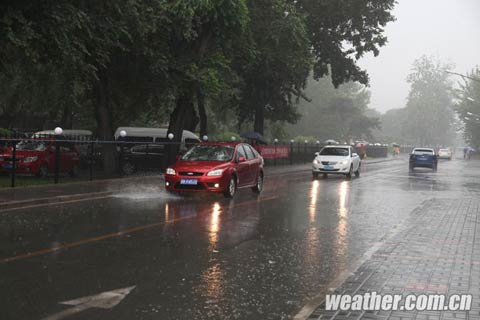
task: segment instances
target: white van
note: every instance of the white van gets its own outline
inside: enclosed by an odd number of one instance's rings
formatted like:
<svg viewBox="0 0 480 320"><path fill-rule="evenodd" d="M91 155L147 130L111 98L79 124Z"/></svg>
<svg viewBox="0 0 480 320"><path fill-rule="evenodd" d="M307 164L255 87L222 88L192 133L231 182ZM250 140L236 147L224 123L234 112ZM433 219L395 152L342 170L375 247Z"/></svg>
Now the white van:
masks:
<svg viewBox="0 0 480 320"><path fill-rule="evenodd" d="M127 175L143 169L148 170L153 169L166 168L167 162L165 145L170 141L167 136L169 130L165 128L120 127L116 131L114 136L116 141L136 142L130 145L126 145L126 150L122 149L123 153L122 165L122 172ZM182 136L180 148L180 153L184 152L193 145L200 142L199 137L190 131L184 130ZM123 129L126 133L125 138L119 135ZM122 148L118 146L119 151Z"/></svg>
<svg viewBox="0 0 480 320"><path fill-rule="evenodd" d="M115 132L114 138L118 141L136 142L155 143L160 143L169 141L167 136L168 132L168 128L157 128L135 127L118 127ZM187 130L183 130L180 149L183 151L187 149L189 145L195 144L201 142L200 138L195 134ZM122 130L126 132L126 136L121 138L120 133Z"/></svg>
<svg viewBox="0 0 480 320"><path fill-rule="evenodd" d="M87 141L91 140L92 136L92 131L88 130L87 130L86 130L65 129L64 131L63 129L61 136L65 139L74 140ZM47 138L51 136L55 136L56 135L54 130L45 130L43 131L39 131L33 134L32 138L43 138L41 137Z"/></svg>

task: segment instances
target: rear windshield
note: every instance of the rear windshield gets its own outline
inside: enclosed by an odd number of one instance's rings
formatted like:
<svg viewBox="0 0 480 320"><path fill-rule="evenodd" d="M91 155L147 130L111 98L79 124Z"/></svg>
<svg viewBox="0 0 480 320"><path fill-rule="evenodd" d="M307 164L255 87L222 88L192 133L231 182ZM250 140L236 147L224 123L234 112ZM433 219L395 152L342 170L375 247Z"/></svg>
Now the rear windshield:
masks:
<svg viewBox="0 0 480 320"><path fill-rule="evenodd" d="M448 152L451 150L447 149L440 149L439 152Z"/></svg>
<svg viewBox="0 0 480 320"><path fill-rule="evenodd" d="M230 161L233 156L234 148L229 146L213 145L197 145L188 150L182 158L182 160L191 161Z"/></svg>
<svg viewBox="0 0 480 320"><path fill-rule="evenodd" d="M349 154L348 148L333 148L329 147L331 148L324 148L320 151L320 155L324 155L341 156L348 156Z"/></svg>
<svg viewBox="0 0 480 320"><path fill-rule="evenodd" d="M46 142L42 141L23 141L19 143L18 143L16 147L17 147L17 150L32 151L45 151L46 149Z"/></svg>
<svg viewBox="0 0 480 320"><path fill-rule="evenodd" d="M432 155L434 154L433 150L423 149L415 149L413 153L416 155Z"/></svg>

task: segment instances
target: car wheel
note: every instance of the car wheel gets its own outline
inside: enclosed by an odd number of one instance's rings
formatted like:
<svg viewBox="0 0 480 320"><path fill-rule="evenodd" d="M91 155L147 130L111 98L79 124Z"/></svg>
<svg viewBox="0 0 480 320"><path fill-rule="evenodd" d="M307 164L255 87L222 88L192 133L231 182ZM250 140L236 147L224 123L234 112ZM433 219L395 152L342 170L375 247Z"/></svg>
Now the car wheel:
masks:
<svg viewBox="0 0 480 320"><path fill-rule="evenodd" d="M414 166L410 165L409 168L409 172L413 172L414 170Z"/></svg>
<svg viewBox="0 0 480 320"><path fill-rule="evenodd" d="M319 172L312 172L312 175L313 179L317 179L319 174L317 173Z"/></svg>
<svg viewBox="0 0 480 320"><path fill-rule="evenodd" d="M42 164L44 165L41 165L37 173L37 176L43 178L47 177L48 175L48 166L46 164Z"/></svg>
<svg viewBox="0 0 480 320"><path fill-rule="evenodd" d="M235 177L231 177L231 178L226 191L225 190L224 196L227 198L233 198L236 192L237 185Z"/></svg>
<svg viewBox="0 0 480 320"><path fill-rule="evenodd" d="M353 165L351 165L349 171L346 175L347 179L351 179L352 178L353 170Z"/></svg>
<svg viewBox="0 0 480 320"><path fill-rule="evenodd" d="M252 186L252 191L256 193L260 193L263 189L263 185L264 181L263 174L260 173L258 176L256 184L253 188Z"/></svg>
<svg viewBox="0 0 480 320"><path fill-rule="evenodd" d="M357 170L355 172L355 177L358 177L356 178L360 177L360 170L361 166L359 165Z"/></svg>
<svg viewBox="0 0 480 320"><path fill-rule="evenodd" d="M128 175L130 175L134 173L135 171L135 167L132 163L128 162L124 162L122 166L122 170L123 174Z"/></svg>
<svg viewBox="0 0 480 320"><path fill-rule="evenodd" d="M79 172L79 170L78 165L74 165L69 173L70 176L73 177L77 177Z"/></svg>
<svg viewBox="0 0 480 320"><path fill-rule="evenodd" d="M432 168L433 172L437 172L437 165L434 165Z"/></svg>

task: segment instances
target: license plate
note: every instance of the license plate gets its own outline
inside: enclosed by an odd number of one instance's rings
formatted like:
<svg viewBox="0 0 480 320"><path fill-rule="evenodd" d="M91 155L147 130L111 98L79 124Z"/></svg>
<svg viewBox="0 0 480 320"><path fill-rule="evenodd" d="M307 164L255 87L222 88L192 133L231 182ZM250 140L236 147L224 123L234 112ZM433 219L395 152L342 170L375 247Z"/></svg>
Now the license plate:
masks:
<svg viewBox="0 0 480 320"><path fill-rule="evenodd" d="M6 169L12 169L13 168L12 164L3 164L3 168Z"/></svg>
<svg viewBox="0 0 480 320"><path fill-rule="evenodd" d="M418 160L427 160L427 158L425 157L419 157Z"/></svg>
<svg viewBox="0 0 480 320"><path fill-rule="evenodd" d="M197 185L198 181L197 179L181 179L180 184L187 185Z"/></svg>
<svg viewBox="0 0 480 320"><path fill-rule="evenodd" d="M333 170L334 168L334 167L330 165L326 165L322 168L325 170Z"/></svg>

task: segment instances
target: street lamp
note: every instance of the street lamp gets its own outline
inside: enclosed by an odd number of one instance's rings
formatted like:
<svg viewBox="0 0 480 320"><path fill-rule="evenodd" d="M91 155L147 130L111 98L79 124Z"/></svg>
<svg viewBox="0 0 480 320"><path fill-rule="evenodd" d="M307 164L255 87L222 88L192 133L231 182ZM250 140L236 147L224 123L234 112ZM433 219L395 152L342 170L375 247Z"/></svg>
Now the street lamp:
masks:
<svg viewBox="0 0 480 320"><path fill-rule="evenodd" d="M173 140L174 136L174 134L172 133L168 133L168 135L167 136L169 140Z"/></svg>
<svg viewBox="0 0 480 320"><path fill-rule="evenodd" d="M63 133L63 129L60 127L56 127L54 130L55 135L61 135Z"/></svg>
<svg viewBox="0 0 480 320"><path fill-rule="evenodd" d="M125 137L127 136L127 132L125 130L121 130L119 133L120 137L124 138Z"/></svg>
<svg viewBox="0 0 480 320"><path fill-rule="evenodd" d="M208 141L208 137L209 136L205 135L202 137L203 141Z"/></svg>

